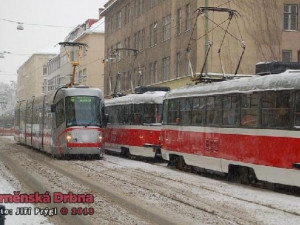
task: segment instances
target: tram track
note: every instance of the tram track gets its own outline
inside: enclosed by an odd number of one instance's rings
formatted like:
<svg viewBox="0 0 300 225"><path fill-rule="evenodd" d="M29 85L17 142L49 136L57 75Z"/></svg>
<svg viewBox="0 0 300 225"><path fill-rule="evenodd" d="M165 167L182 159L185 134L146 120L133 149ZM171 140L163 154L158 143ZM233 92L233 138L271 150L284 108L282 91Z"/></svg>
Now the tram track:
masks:
<svg viewBox="0 0 300 225"><path fill-rule="evenodd" d="M191 196L188 195L182 192L183 191L178 189L177 191L175 187L172 187L172 194L167 193L169 187L166 187L160 183L150 181L142 178L144 174L135 175L127 173L127 174L131 179L134 178L136 182L131 182L125 179L119 178L102 172L102 175L109 177L112 177L119 180L121 182L135 186L144 190L158 194L165 198L178 203L186 206L184 207L190 207L196 210L202 211L202 212L210 214L211 216L215 216L219 218L219 220L224 222L227 224L231 224L235 222L234 224L256 224L254 220L252 220L247 223L246 222L244 217L237 220L238 213L231 216L227 215L233 213L228 210L222 210L222 215L219 210L212 202L210 204L203 201L205 199L199 199L200 205L196 205L188 201ZM89 170L93 170L96 172L98 171L85 165L76 164ZM147 187L146 183L152 185L152 189ZM142 185L142 182L146 184ZM153 186L155 186L155 191L153 187Z"/></svg>
<svg viewBox="0 0 300 225"><path fill-rule="evenodd" d="M90 192L97 195L99 195L95 193L101 193L101 196L108 200L108 201L112 202L135 217L142 222L138 223L136 221L132 221L132 224L182 224L186 222L179 218L175 215L168 215L162 214L160 210L150 207L141 205L140 203L134 199L123 196L118 193L114 191L114 187L103 184L95 181L88 176L79 172L80 171L75 171L67 165L63 164L64 161L55 160L51 159L46 155L42 153L32 150L22 146L18 146L27 149L24 151L23 148L21 154L26 155L37 163L45 165L49 168L79 184L81 184L89 188ZM9 154L3 154L2 160L8 162L7 164L10 165L16 164L12 162L14 157L10 158L12 155L7 151L5 152ZM10 169L16 170L18 173L23 174L24 172L24 164L28 165L27 163L20 163L23 164ZM77 220L78 223L71 223L74 224L91 224L86 222L84 223ZM20 153L20 149L16 149L13 154ZM31 183L32 177L27 178ZM23 179L19 176L18 177L23 183ZM40 189L37 191L44 191L44 189ZM32 186L41 185L39 184L35 184Z"/></svg>
<svg viewBox="0 0 300 225"><path fill-rule="evenodd" d="M163 189L168 183L169 182L175 182L175 183L187 186L198 189L199 188L212 193L217 194L228 197L228 198L235 199L239 201L245 202L259 206L265 207L270 209L277 210L284 213L288 213L292 215L299 216L300 216L300 212L296 211L290 211L271 204L270 203L266 203L250 200L246 198L226 193L227 188L223 191L219 191L221 190L213 187L214 186L201 185L199 182L197 185L193 183L184 181L185 180L179 179L174 179L169 176L170 177L163 176L160 174L154 174L147 172L147 177L151 176L153 177L152 181L158 178L158 177L164 181L154 182L156 183L152 182L151 183L162 187ZM136 173L135 178L141 180L145 181L147 180L143 179L145 172L145 171L142 170L138 168L132 172ZM250 189L256 189L256 188L245 186L245 188ZM121 165L114 162L110 162L115 165L122 166ZM172 187L172 188L175 192L177 188L176 187ZM155 163L156 166L160 166L161 168L161 165ZM184 173L186 172L179 171L177 172L182 173L186 174ZM177 191L179 194L181 189L178 189ZM130 174L128 173L132 178L132 173L131 171ZM153 165L154 163L149 162ZM163 186L160 184L164 184ZM172 186L176 186L178 185L174 185ZM149 182L148 179L147 182ZM237 184L232 184L235 185ZM267 190L266 193L268 192Z"/></svg>
<svg viewBox="0 0 300 225"><path fill-rule="evenodd" d="M161 181L163 182L160 182L165 184L170 181L171 182L175 182L179 184L185 185L190 187L204 189L204 190L215 194L219 194L227 197L230 198L256 205L268 208L293 215L298 216L300 216L300 211L291 211L281 208L280 209L278 205L277 206L269 203L265 203L251 200L248 200L247 198L235 195L229 194L227 193L228 189L224 189L223 191L220 191L220 188L214 188L214 186L210 185L211 186L201 184L200 182L196 184L195 183L187 182L181 179L173 179L173 178L169 176L167 177L160 174L154 174L147 172L147 176L151 176L154 178L160 177L162 179L166 181L167 182ZM259 187L253 187L245 185L242 185L247 189L256 190L260 189L263 190ZM165 167L158 163L156 163L151 161L148 163L161 167ZM133 172L139 172L139 170L142 175L146 172L138 168ZM181 171L177 169L174 169L180 173L186 174L188 172ZM121 165L114 162L110 162L115 165L122 166ZM231 185L241 185L243 184L239 184L231 183ZM139 175L137 173L137 177L141 179ZM226 181L224 181L224 184L229 183ZM271 191L266 191L266 193L270 192ZM172 170L173 170L173 168L168 168Z"/></svg>
<svg viewBox="0 0 300 225"><path fill-rule="evenodd" d="M157 175L154 175L150 173L147 173L147 178L145 175L145 171L138 169L134 171L127 172L123 170L122 174L126 173L131 179L135 177L136 181L129 182L128 180L109 174L105 174L102 170L101 174L108 177L112 177L119 180L127 184L129 183L143 189L147 190L151 192L156 192L162 196L177 202L193 208L210 214L218 217L229 222L229 221L233 221L238 224L264 224L253 219L251 217L247 218L245 217L245 213L242 208L237 207L245 202L254 206L252 207L262 207L267 209L274 210L290 214L296 216L300 216L300 214L294 211L290 211L276 207L271 204L256 202L224 193L213 190L203 186L196 185L182 181L172 179L168 177L159 176L163 179L185 185L190 188L200 188L213 193L214 195L219 194L238 201L240 202L237 204L233 202L231 204L227 204L225 208L223 205L219 205L214 201L208 200L207 197L196 196L187 189L184 193L181 188L176 188L177 185L175 183L172 187L167 184L167 182L159 181L153 182L153 180L158 179ZM88 165L84 165L80 162L75 164L85 168L90 171L101 172ZM193 197L197 197L199 201L198 200L198 205L189 201ZM172 188L172 195L168 194L168 188ZM147 184L151 183L151 188L147 188ZM148 179L150 174L154 179ZM119 174L117 170L114 174ZM143 181L146 185L141 185ZM153 190L153 186L156 186L155 190ZM208 196L205 193L204 196ZM115 164L114 162L111 163Z"/></svg>
<svg viewBox="0 0 300 225"><path fill-rule="evenodd" d="M139 220L138 224L199 224L200 221L205 221L204 224L270 224L256 216L254 211L262 211L261 213L287 214L296 217L300 216L296 208L289 209L281 208L272 201L262 201L242 195L243 191L239 194L235 194L226 191L231 184L224 183L225 188L218 188L210 185L210 182L206 183L198 182L190 182L180 177L183 175L192 176L181 171L177 171L166 169L166 171L172 171L178 173L178 177L170 176L161 172L156 172L156 169L149 171L139 167L138 165L133 168L128 167L109 156L103 160L95 160L85 161L71 160L67 161L61 160L55 160L40 152L10 143L11 150L7 157L20 160L20 166L30 171L34 167L41 172L46 171L53 171L63 178L65 184L57 179L55 187L66 188L66 182L73 182L72 186L77 185L82 186L80 190L86 191L91 193L97 198L102 199L93 204L96 208L100 210L102 203L107 201L117 205L128 213L134 218ZM99 224L99 219L88 221L94 224ZM114 223L100 223L103 224L120 224L117 218ZM122 224L134 224L133 219ZM113 218L106 218L106 221L113 220ZM48 172L46 176L52 177ZM245 189L253 189L250 187L245 187ZM171 212L171 216L165 217ZM257 191L249 190L254 193ZM164 167L160 165L155 166Z"/></svg>

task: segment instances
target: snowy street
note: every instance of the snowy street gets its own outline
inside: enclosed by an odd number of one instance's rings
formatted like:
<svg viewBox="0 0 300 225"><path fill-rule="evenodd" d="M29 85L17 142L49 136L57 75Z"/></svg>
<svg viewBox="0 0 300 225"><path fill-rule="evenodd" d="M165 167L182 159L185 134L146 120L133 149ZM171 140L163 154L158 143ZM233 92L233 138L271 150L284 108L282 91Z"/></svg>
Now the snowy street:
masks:
<svg viewBox="0 0 300 225"><path fill-rule="evenodd" d="M84 194L93 196L94 202L79 203L75 202L55 203L53 197L49 204L39 203L33 205L21 203L8 204L1 202L8 209L12 209L14 214L18 207L41 208L57 208L57 215L51 216L34 215L7 215L5 224L139 224L269 224L300 224L300 202L298 197L228 182L208 178L168 168L166 163L157 163L153 164L109 155L105 155L103 160L56 160L45 154L17 144L10 138L0 137L0 195L11 194L18 190L22 194L31 194L37 192L41 194L48 192L51 197L58 192L65 194L71 193L75 195ZM80 215L79 208L85 209L86 215ZM69 213L63 214L62 208L67 209Z"/></svg>

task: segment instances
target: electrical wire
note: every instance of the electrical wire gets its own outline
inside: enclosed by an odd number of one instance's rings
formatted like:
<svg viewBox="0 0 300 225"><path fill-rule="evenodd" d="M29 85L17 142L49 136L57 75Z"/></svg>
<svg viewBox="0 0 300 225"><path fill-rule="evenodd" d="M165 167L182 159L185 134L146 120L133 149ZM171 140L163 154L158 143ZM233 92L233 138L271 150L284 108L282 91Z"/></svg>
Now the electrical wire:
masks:
<svg viewBox="0 0 300 225"><path fill-rule="evenodd" d="M19 24L25 25L36 26L42 26L56 28L73 28L75 27L66 26L54 25L44 24L40 24L26 23L14 21L13 20L0 18L0 20L7 22L9 22Z"/></svg>

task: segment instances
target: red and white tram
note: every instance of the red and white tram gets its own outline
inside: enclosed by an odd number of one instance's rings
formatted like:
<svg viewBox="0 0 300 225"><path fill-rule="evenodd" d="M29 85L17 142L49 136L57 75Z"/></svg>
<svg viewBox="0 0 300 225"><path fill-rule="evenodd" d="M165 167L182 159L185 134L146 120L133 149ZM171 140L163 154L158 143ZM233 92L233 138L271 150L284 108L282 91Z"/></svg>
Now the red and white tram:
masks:
<svg viewBox="0 0 300 225"><path fill-rule="evenodd" d="M162 131L162 157L179 167L186 165L194 166L201 169L216 171L224 174L240 176L242 181L247 182L259 180L270 182L274 184L281 184L300 187L300 71L288 70L281 74L239 79L209 84L191 86L171 91L167 94L164 103L164 107Z"/></svg>
<svg viewBox="0 0 300 225"><path fill-rule="evenodd" d="M160 142L159 140L161 128L162 112L162 107L163 99L166 93L165 91L154 91L152 92L148 92L141 94L133 94L108 100L105 102L106 112L109 116L107 127L105 131L105 149L109 151L120 153L123 155L132 155L153 158L160 154Z"/></svg>
<svg viewBox="0 0 300 225"><path fill-rule="evenodd" d="M18 102L15 108L15 140L21 143L49 153L56 157L62 157L66 155L94 155L99 158L103 155L102 146L102 136L104 125L104 98L101 90L96 88L92 88L80 86L74 87L63 87L50 94L31 98L33 99Z"/></svg>

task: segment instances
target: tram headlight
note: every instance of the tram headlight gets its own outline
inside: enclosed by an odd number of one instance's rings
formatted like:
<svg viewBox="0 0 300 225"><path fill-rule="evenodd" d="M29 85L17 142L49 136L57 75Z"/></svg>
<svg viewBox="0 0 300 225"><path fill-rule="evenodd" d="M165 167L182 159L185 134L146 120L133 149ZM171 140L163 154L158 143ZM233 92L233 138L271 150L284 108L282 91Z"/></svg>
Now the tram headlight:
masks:
<svg viewBox="0 0 300 225"><path fill-rule="evenodd" d="M103 136L102 132L99 132L99 134L98 139L100 143L102 143L103 137Z"/></svg>
<svg viewBox="0 0 300 225"><path fill-rule="evenodd" d="M71 142L72 138L72 135L68 133L66 136L66 139L68 143Z"/></svg>

